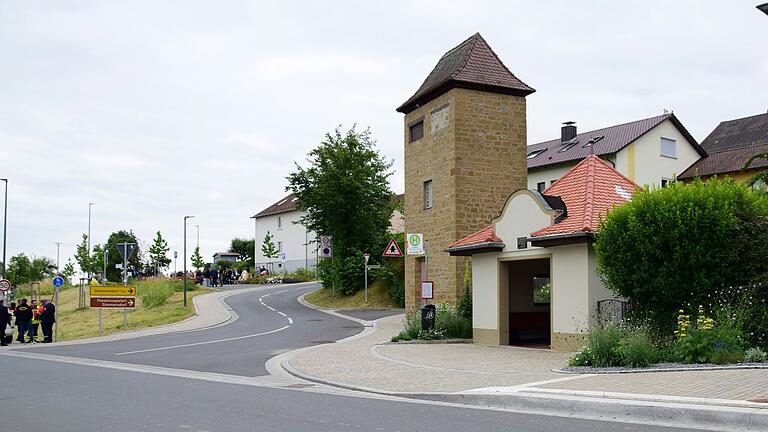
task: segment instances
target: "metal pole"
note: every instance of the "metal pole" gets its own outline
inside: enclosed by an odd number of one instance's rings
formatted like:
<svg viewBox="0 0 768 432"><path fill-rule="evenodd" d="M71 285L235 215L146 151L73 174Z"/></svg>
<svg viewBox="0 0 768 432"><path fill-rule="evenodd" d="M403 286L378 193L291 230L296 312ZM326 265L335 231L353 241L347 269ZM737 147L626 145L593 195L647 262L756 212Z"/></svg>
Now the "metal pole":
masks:
<svg viewBox="0 0 768 432"><path fill-rule="evenodd" d="M364 301L367 305L368 301L368 277L368 266L366 262L365 269L365 299Z"/></svg>
<svg viewBox="0 0 768 432"><path fill-rule="evenodd" d="M108 249L105 245L104 252L104 254L103 283L107 282L106 274L109 255Z"/></svg>
<svg viewBox="0 0 768 432"><path fill-rule="evenodd" d="M55 341L59 342L58 341L58 325L59 319L58 321L59 301L59 287L56 287L55 290L55 305L54 303L55 311L54 336Z"/></svg>
<svg viewBox="0 0 768 432"><path fill-rule="evenodd" d="M55 243L57 247L57 257L56 261L57 273L57 277L60 273L60 245L63 243L59 242L55 242Z"/></svg>
<svg viewBox="0 0 768 432"><path fill-rule="evenodd" d="M200 226L199 225L195 225L196 229L196 247L199 247L199 230Z"/></svg>
<svg viewBox="0 0 768 432"><path fill-rule="evenodd" d="M7 237L7 209L8 187L8 179L3 178L2 181L5 182L4 205L4 212L3 235L3 244L2 267L2 275L4 279L7 277L6 271L7 266L6 259L6 249Z"/></svg>
<svg viewBox="0 0 768 432"><path fill-rule="evenodd" d="M123 269L124 270L123 285L126 286L128 277L127 270L127 260L128 250L127 245L129 244L126 242L124 247L125 252L123 258L124 258ZM124 328L127 328L127 309L123 309L124 315Z"/></svg>
<svg viewBox="0 0 768 432"><path fill-rule="evenodd" d="M91 208L95 203L89 201L88 212L88 226L87 247L87 251L89 264L89 268L87 272L88 279L90 280L91 276L91 265L90 261L91 253Z"/></svg>
<svg viewBox="0 0 768 432"><path fill-rule="evenodd" d="M99 308L98 311L98 335L101 336L102 332L102 308Z"/></svg>
<svg viewBox="0 0 768 432"><path fill-rule="evenodd" d="M425 270L423 278L423 280L429 280L428 275L428 241L424 239L425 264ZM423 307L427 302L427 300L422 298L421 303ZM434 298L434 293L432 295Z"/></svg>
<svg viewBox="0 0 768 432"><path fill-rule="evenodd" d="M183 305L186 309L187 305L187 246L186 237L187 219L195 217L193 216L184 216L183 223L183 286ZM198 231L199 234L199 228Z"/></svg>

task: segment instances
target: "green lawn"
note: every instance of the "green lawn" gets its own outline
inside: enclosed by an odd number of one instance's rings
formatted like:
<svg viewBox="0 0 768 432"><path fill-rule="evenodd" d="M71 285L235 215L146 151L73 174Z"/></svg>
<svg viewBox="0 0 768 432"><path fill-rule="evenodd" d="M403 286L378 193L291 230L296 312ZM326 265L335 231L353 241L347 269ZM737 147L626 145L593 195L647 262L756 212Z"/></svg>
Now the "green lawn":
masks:
<svg viewBox="0 0 768 432"><path fill-rule="evenodd" d="M304 297L306 301L319 307L337 309L379 309L398 308L398 306L391 301L384 286L374 283L369 287L368 298L368 303L364 303L364 291L362 290L354 294L347 296L332 292L330 289L323 288L308 294Z"/></svg>

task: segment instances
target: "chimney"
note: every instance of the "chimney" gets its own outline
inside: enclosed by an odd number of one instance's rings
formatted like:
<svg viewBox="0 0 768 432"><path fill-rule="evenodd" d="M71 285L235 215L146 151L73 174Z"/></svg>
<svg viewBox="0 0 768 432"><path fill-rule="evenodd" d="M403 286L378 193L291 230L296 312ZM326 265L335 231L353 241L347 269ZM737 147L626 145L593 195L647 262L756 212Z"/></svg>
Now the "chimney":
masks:
<svg viewBox="0 0 768 432"><path fill-rule="evenodd" d="M575 138L577 134L577 128L574 121L568 121L563 123L563 125L561 128L561 142L564 143L571 140Z"/></svg>

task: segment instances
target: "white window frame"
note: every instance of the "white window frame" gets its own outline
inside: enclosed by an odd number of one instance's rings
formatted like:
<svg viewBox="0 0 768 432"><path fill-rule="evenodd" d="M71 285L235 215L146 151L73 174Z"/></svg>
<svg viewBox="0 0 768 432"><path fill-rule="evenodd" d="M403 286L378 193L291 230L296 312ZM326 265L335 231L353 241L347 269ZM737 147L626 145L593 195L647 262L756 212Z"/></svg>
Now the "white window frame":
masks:
<svg viewBox="0 0 768 432"><path fill-rule="evenodd" d="M280 229L282 228L282 218L283 217L279 216L277 218L277 228Z"/></svg>
<svg viewBox="0 0 768 432"><path fill-rule="evenodd" d="M434 204L434 189L433 182L431 179L424 182L423 186L424 202L424 209L431 209Z"/></svg>
<svg viewBox="0 0 768 432"><path fill-rule="evenodd" d="M283 243L282 241L278 241L277 244L277 251L278 253L282 253L283 251Z"/></svg>
<svg viewBox="0 0 768 432"><path fill-rule="evenodd" d="M661 137L660 140L660 156L670 158L677 159L677 150L676 145L677 141L671 138ZM671 143L672 152L665 152L665 143Z"/></svg>

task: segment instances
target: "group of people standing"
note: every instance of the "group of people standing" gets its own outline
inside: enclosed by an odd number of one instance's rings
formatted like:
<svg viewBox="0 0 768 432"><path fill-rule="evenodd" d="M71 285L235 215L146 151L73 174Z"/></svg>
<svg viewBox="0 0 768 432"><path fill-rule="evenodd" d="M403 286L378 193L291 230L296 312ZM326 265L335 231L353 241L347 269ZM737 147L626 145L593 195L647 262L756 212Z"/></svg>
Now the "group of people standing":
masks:
<svg viewBox="0 0 768 432"><path fill-rule="evenodd" d="M202 271L198 270L195 273L195 279L196 283L207 287L214 287L238 283L236 282L249 274L245 271L231 269L219 271L217 268L206 268Z"/></svg>
<svg viewBox="0 0 768 432"><path fill-rule="evenodd" d="M26 298L22 298L17 306L16 302L11 302L10 307L5 305L5 299L0 296L0 346L5 346L13 340L14 322L18 332L17 341L20 343L38 343L36 342L48 343L52 342L52 329L55 322L55 306L46 299L41 299L39 306L34 298L29 304ZM38 329L42 329L43 338L40 341Z"/></svg>

